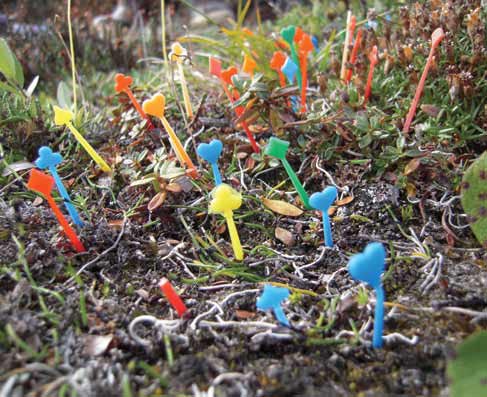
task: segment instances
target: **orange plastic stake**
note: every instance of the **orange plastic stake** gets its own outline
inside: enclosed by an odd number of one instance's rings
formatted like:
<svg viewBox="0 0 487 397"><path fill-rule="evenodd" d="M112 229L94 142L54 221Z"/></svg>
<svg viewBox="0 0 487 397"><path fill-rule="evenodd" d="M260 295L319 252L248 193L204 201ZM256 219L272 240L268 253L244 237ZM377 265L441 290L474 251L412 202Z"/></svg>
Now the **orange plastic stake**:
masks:
<svg viewBox="0 0 487 397"><path fill-rule="evenodd" d="M222 70L221 61L218 59L211 57L209 57L209 73L214 76L218 78L227 97L231 100L231 95L225 82L222 78Z"/></svg>
<svg viewBox="0 0 487 397"><path fill-rule="evenodd" d="M178 313L179 317L183 317L186 312L187 312L187 308L184 303L180 297L174 289L171 284L166 278L162 278L159 283L159 286L162 292L171 305Z"/></svg>
<svg viewBox="0 0 487 397"><path fill-rule="evenodd" d="M313 51L314 47L311 37L307 34L303 32L301 40L298 43L298 51L300 63L301 77L302 84L301 91L301 113L304 113L306 110L306 95L308 82L307 81L307 59L309 52Z"/></svg>
<svg viewBox="0 0 487 397"><path fill-rule="evenodd" d="M257 64L254 59L247 55L246 56L245 54L244 59L242 66L242 72L249 74L252 78L254 74L254 72L255 68L256 70Z"/></svg>
<svg viewBox="0 0 487 397"><path fill-rule="evenodd" d="M77 252L85 252L86 250L74 231L70 226L68 222L55 202L51 192L55 184L54 178L34 168L31 170L29 180L27 184L28 188L44 196L47 201L68 238Z"/></svg>
<svg viewBox="0 0 487 397"><path fill-rule="evenodd" d="M124 92L129 98L134 107L137 111L141 117L147 121L147 125L149 130L153 130L155 128L151 122L149 117L147 115L143 110L141 106L131 91L130 86L133 82L132 77L119 73L115 74L115 91L118 93Z"/></svg>
<svg viewBox="0 0 487 397"><path fill-rule="evenodd" d="M356 22L356 18L351 13L351 11L348 11L347 17L346 34L343 51L340 78L345 81L347 70L346 63L348 59L349 47L353 38Z"/></svg>
<svg viewBox="0 0 487 397"><path fill-rule="evenodd" d="M364 95L364 106L366 105L371 94L371 90L374 70L376 65L378 62L378 50L377 46L374 46L369 54L368 58L370 63L368 76Z"/></svg>
<svg viewBox="0 0 487 397"><path fill-rule="evenodd" d="M173 129L164 115L165 109L165 96L160 93L154 95L151 99L144 101L143 106L143 110L148 114L159 118L168 134L171 145L180 163L183 164L187 167L189 175L194 178L198 178L198 173L196 168Z"/></svg>
<svg viewBox="0 0 487 397"><path fill-rule="evenodd" d="M358 53L359 48L361 43L362 35L362 29L358 29L357 34L350 58L350 63L353 67L355 65ZM352 78L353 70L348 68L346 78L346 83L348 84Z"/></svg>
<svg viewBox="0 0 487 397"><path fill-rule="evenodd" d="M275 70L278 74L279 76L280 86L285 88L286 84L286 80L284 75L281 70L281 69L284 64L286 60L286 55L281 51L276 51L271 59L270 64L271 69Z"/></svg>
<svg viewBox="0 0 487 397"><path fill-rule="evenodd" d="M295 34L293 39L296 44L300 44L298 43L302 40L304 33L305 35L304 31L299 27L296 27L295 30Z"/></svg>
<svg viewBox="0 0 487 397"><path fill-rule="evenodd" d="M424 69L414 97L409 110L403 129L403 133L408 134L410 126L415 115L416 110L424 88L425 83L428 73L433 61L435 51L444 37L446 36L442 28L438 28L431 34L431 47L429 55Z"/></svg>

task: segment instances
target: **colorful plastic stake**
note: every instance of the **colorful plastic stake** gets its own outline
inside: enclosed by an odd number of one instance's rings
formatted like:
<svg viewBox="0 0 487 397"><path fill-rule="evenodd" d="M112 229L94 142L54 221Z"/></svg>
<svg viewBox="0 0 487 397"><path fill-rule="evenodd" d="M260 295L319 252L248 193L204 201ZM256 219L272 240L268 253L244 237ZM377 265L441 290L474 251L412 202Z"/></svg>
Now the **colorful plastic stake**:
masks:
<svg viewBox="0 0 487 397"><path fill-rule="evenodd" d="M332 248L333 246L333 241L330 222L328 211L330 207L337 197L337 188L334 186L327 186L322 192L318 192L311 195L309 201L311 206L316 209L321 211L323 220L324 240L326 246Z"/></svg>
<svg viewBox="0 0 487 397"><path fill-rule="evenodd" d="M86 140L81 134L74 126L72 123L72 120L74 116L73 113L68 110L62 109L57 106L53 107L55 117L54 118L55 124L59 126L63 125L68 127L78 141L92 158L100 167L104 172L111 172L112 170L108 165L103 159Z"/></svg>
<svg viewBox="0 0 487 397"><path fill-rule="evenodd" d="M186 312L187 312L187 308L181 298L175 290L167 278L162 278L159 283L159 287L162 292L171 305L176 311L178 313L179 317L183 317Z"/></svg>
<svg viewBox="0 0 487 397"><path fill-rule="evenodd" d="M132 104L141 117L146 120L149 130L153 130L155 128L147 115L143 110L141 106L131 91L130 86L133 82L132 76L127 76L118 72L115 76L115 90L118 94L124 92L129 98Z"/></svg>
<svg viewBox="0 0 487 397"><path fill-rule="evenodd" d="M292 85L294 83L294 79L296 75L299 75L299 69L297 65L295 64L291 58L287 57L287 58L283 65L281 69L282 73L287 77L288 83ZM293 108L296 112L297 106L297 97L292 95L291 100L291 101L293 105Z"/></svg>
<svg viewBox="0 0 487 397"><path fill-rule="evenodd" d="M63 160L62 156L58 153L53 153L51 149L46 146L44 146L39 149L39 158L35 162L36 166L40 169L49 169L50 172L54 179L59 192L63 199L66 207L74 223L82 228L83 224L80 218L78 213L71 200L66 189L63 184L61 179L57 171L56 166L60 164Z"/></svg>
<svg viewBox="0 0 487 397"><path fill-rule="evenodd" d="M348 59L349 49L351 42L353 38L356 22L356 18L352 15L351 11L348 11L347 15L346 30L346 34L344 44L344 48L342 56L342 60L340 78L345 81L347 70L346 64Z"/></svg>
<svg viewBox="0 0 487 397"><path fill-rule="evenodd" d="M284 64L286 60L286 55L281 51L276 51L271 59L270 64L271 69L275 70L278 73L279 77L280 85L282 88L286 86L286 79L281 69Z"/></svg>
<svg viewBox="0 0 487 397"><path fill-rule="evenodd" d="M74 231L70 226L68 222L55 202L51 192L55 184L54 178L36 169L31 169L30 176L27 185L28 188L39 193L44 196L54 213L58 221L62 227L66 235L77 252L85 252L86 250Z"/></svg>
<svg viewBox="0 0 487 397"><path fill-rule="evenodd" d="M312 41L315 51L317 51L318 53L319 47L319 41L317 37L313 35L312 38L311 36Z"/></svg>
<svg viewBox="0 0 487 397"><path fill-rule="evenodd" d="M294 171L289 163L286 158L286 154L290 144L288 141L285 141L275 137L271 137L267 146L265 150L265 154L280 159L287 173L299 195L304 204L305 208L311 209L308 195L305 190Z"/></svg>
<svg viewBox="0 0 487 397"><path fill-rule="evenodd" d="M186 113L188 118L191 119L193 118L193 112L188 89L184 73L183 64L184 59L187 57L187 52L185 48L180 45L182 44L176 42L171 45L171 52L169 53L169 57L172 62L176 62L178 69L179 76L181 84L182 91L184 104Z"/></svg>
<svg viewBox="0 0 487 397"><path fill-rule="evenodd" d="M222 142L218 139L214 139L209 143L200 143L197 148L197 154L205 160L211 164L214 178L216 187L222 183L221 175L219 170L217 161L221 154L223 146Z"/></svg>
<svg viewBox="0 0 487 397"><path fill-rule="evenodd" d="M377 46L373 46L373 47L368 57L370 63L368 76L364 95L364 106L366 105L369 99L370 98L372 85L374 69L378 62L378 51Z"/></svg>
<svg viewBox="0 0 487 397"><path fill-rule="evenodd" d="M264 311L272 310L275 316L279 323L285 326L290 327L290 323L283 310L281 304L289 297L290 293L289 289L281 287L271 286L273 285L266 284L261 295L257 300L256 305L257 309Z"/></svg>
<svg viewBox="0 0 487 397"><path fill-rule="evenodd" d="M306 110L306 95L308 82L307 75L307 60L308 54L312 51L314 47L311 38L308 34L304 33L303 32L301 40L298 42L301 77L302 81L301 96L301 111L303 114Z"/></svg>
<svg viewBox="0 0 487 397"><path fill-rule="evenodd" d="M381 243L375 242L367 245L363 253L357 254L351 257L348 264L348 270L350 274L355 280L369 284L376 291L376 300L374 324L373 343L373 348L381 348L383 344L382 336L383 334L384 310L385 293L381 281L381 276L385 268L385 262L386 252L384 247Z"/></svg>
<svg viewBox="0 0 487 397"><path fill-rule="evenodd" d="M148 114L159 118L169 136L170 143L180 163L186 166L188 170L188 174L194 178L198 178L198 174L196 168L193 163L176 134L165 117L164 115L165 109L165 96L160 93L154 95L151 99L144 101L143 106L143 110Z"/></svg>
<svg viewBox="0 0 487 397"><path fill-rule="evenodd" d="M358 29L356 38L353 47L350 58L350 63L353 67L354 66L356 62L359 48L361 43L362 35L362 29ZM353 69L348 69L347 71L346 80L347 85L350 81L352 77L353 71Z"/></svg>
<svg viewBox="0 0 487 397"><path fill-rule="evenodd" d="M291 52L291 57L295 65L299 65L299 61L297 52L296 47L294 42L294 38L296 31L296 27L292 25L291 25L286 28L282 29L280 33L285 42L289 45ZM298 72L297 77L297 82L300 89L301 89L302 85L301 76Z"/></svg>
<svg viewBox="0 0 487 397"><path fill-rule="evenodd" d="M444 37L446 36L442 28L438 28L431 34L431 47L429 55L424 69L421 77L414 97L409 110L403 129L403 133L408 133L410 126L415 115L416 110L423 91L426 79L430 68L432 64L435 51Z"/></svg>
<svg viewBox="0 0 487 397"><path fill-rule="evenodd" d="M243 56L245 57L244 58L242 66L242 72L249 74L252 78L254 75L254 70L256 69L257 65L257 64L254 59L253 59L249 56L247 54Z"/></svg>
<svg viewBox="0 0 487 397"><path fill-rule="evenodd" d="M218 213L223 215L226 220L231 240L232 247L234 252L235 259L239 260L243 260L244 254L233 218L233 211L239 208L242 202L241 194L235 191L231 186L223 183L213 189L212 194L212 199L210 203L209 210L210 213Z"/></svg>

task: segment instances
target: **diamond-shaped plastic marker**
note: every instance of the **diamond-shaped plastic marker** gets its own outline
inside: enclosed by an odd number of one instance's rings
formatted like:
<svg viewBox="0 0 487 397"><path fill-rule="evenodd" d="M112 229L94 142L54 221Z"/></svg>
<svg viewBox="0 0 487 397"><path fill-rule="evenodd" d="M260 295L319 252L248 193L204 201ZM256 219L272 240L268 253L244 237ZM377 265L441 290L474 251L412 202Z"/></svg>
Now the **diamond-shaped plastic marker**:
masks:
<svg viewBox="0 0 487 397"><path fill-rule="evenodd" d="M281 304L290 296L290 291L286 288L273 286L268 284L267 283L264 287L262 294L257 300L256 305L258 309L263 311L272 310L277 320L283 325L289 327L290 325L289 321L284 313Z"/></svg>

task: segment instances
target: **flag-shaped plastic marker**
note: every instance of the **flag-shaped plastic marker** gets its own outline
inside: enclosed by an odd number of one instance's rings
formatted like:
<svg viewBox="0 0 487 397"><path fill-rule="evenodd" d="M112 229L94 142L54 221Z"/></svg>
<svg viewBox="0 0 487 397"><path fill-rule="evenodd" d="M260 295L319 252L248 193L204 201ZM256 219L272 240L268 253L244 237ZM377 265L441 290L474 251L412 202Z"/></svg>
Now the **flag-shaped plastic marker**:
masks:
<svg viewBox="0 0 487 397"><path fill-rule="evenodd" d="M44 146L39 149L39 158L35 162L36 166L40 169L48 169L55 181L56 186L74 223L78 226L83 226L83 222L82 222L76 209L73 204L65 187L57 171L57 167L63 160L62 156L58 153L53 153L51 149L46 146Z"/></svg>
<svg viewBox="0 0 487 397"><path fill-rule="evenodd" d="M359 48L360 48L362 37L362 29L358 29L356 38L353 47L350 58L350 65L355 66L357 58ZM347 71L346 80L347 85L350 81L352 77L353 71L353 69L348 69Z"/></svg>
<svg viewBox="0 0 487 397"><path fill-rule="evenodd" d="M124 92L129 98L132 104L141 117L146 120L149 130L153 130L155 128L147 115L143 110L141 106L135 97L130 87L133 82L132 77L119 73L115 74L115 90L118 94Z"/></svg>
<svg viewBox="0 0 487 397"><path fill-rule="evenodd" d="M221 175L218 166L218 159L220 156L222 151L223 145L221 141L217 139L213 139L210 143L200 143L197 148L198 155L211 164L215 183L215 187L222 183Z"/></svg>
<svg viewBox="0 0 487 397"><path fill-rule="evenodd" d="M364 106L366 105L370 97L371 93L373 77L375 66L377 65L378 61L378 50L377 46L373 46L373 47L368 57L370 63L367 81L364 96Z"/></svg>
<svg viewBox="0 0 487 397"><path fill-rule="evenodd" d="M311 209L308 195L305 190L294 171L289 163L286 158L286 154L290 143L287 141L282 140L275 137L271 137L265 151L265 154L279 159L283 165L287 173L299 195L306 209Z"/></svg>
<svg viewBox="0 0 487 397"><path fill-rule="evenodd" d="M187 308L181 298L175 290L167 278L162 278L159 283L159 288L171 305L176 311L178 313L179 317L183 317L186 312L187 312Z"/></svg>
<svg viewBox="0 0 487 397"><path fill-rule="evenodd" d="M375 242L367 245L363 253L357 254L351 257L347 267L350 274L355 280L369 284L376 291L376 301L374 321L373 348L381 348L383 344L382 335L383 335L384 307L385 295L381 280L381 276L385 268L385 262L386 252L384 247L381 243Z"/></svg>
<svg viewBox="0 0 487 397"><path fill-rule="evenodd" d="M212 198L209 208L209 213L217 213L223 215L226 221L230 236L235 259L242 260L244 256L243 251L233 217L233 211L241 207L242 201L241 194L234 190L231 186L223 183L214 188L211 194Z"/></svg>
<svg viewBox="0 0 487 397"><path fill-rule="evenodd" d="M314 208L321 211L323 220L324 240L326 246L331 248L333 245L333 241L330 222L328 211L330 207L337 198L337 188L334 186L328 186L321 192L314 193L310 197L310 205Z"/></svg>
<svg viewBox="0 0 487 397"><path fill-rule="evenodd" d="M59 223L62 227L66 235L77 252L85 252L86 250L73 229L72 229L53 198L51 192L55 184L54 178L36 169L31 169L30 176L27 185L28 188L44 196L55 215Z"/></svg>
<svg viewBox="0 0 487 397"><path fill-rule="evenodd" d="M67 126L68 128L73 134L77 140L83 147L86 151L92 158L100 167L103 171L108 172L112 171L108 164L102 158L86 140L81 134L74 126L72 123L72 120L74 116L73 113L68 110L62 109L57 106L53 107L55 117L54 118L55 124L59 126Z"/></svg>
<svg viewBox="0 0 487 397"><path fill-rule="evenodd" d="M171 45L171 51L169 54L169 59L177 64L179 77L181 84L183 98L185 109L188 119L193 119L193 112L188 89L184 73L183 64L184 59L187 57L187 52L185 48L180 45L182 44L176 42Z"/></svg>
<svg viewBox="0 0 487 397"><path fill-rule="evenodd" d="M151 99L144 101L143 106L143 110L150 115L159 118L168 134L170 143L180 163L186 166L189 175L194 178L198 178L198 173L193 163L176 134L170 125L164 114L165 112L165 96L160 93L154 95Z"/></svg>
<svg viewBox="0 0 487 397"><path fill-rule="evenodd" d="M294 38L296 31L296 27L292 25L291 25L286 28L282 29L280 33L285 42L289 45L291 52L291 56L292 60L296 66L299 65L299 59L294 40ZM302 86L301 75L300 73L296 74L298 86L301 90Z"/></svg>
<svg viewBox="0 0 487 397"><path fill-rule="evenodd" d="M307 33L303 33L298 43L298 48L300 64L301 76L302 83L301 92L301 111L303 114L306 110L306 97L308 81L307 74L307 60L308 54L312 51L314 47L311 38Z"/></svg>
<svg viewBox="0 0 487 397"><path fill-rule="evenodd" d="M286 86L286 79L281 69L284 64L286 60L286 54L281 51L276 51L271 59L270 64L271 69L275 70L278 73L279 77L280 85L282 88Z"/></svg>
<svg viewBox="0 0 487 397"><path fill-rule="evenodd" d="M275 316L279 323L285 326L289 327L290 325L289 321L284 313L281 304L290 296L290 291L286 288L273 286L273 285L266 284L263 291L261 296L257 300L256 305L258 309L263 311L272 310Z"/></svg>
<svg viewBox="0 0 487 397"><path fill-rule="evenodd" d="M257 64L253 58L246 54L244 57L244 60L242 66L242 72L249 74L252 78L254 76L254 72L257 66Z"/></svg>
<svg viewBox="0 0 487 397"><path fill-rule="evenodd" d="M445 36L445 34L442 28L438 28L432 33L431 40L431 47L427 61L421 77L414 97L409 110L403 129L403 133L408 133L410 128L411 123L414 118L418 104L422 94L427 76L430 68L433 62L434 56L435 51L438 46Z"/></svg>

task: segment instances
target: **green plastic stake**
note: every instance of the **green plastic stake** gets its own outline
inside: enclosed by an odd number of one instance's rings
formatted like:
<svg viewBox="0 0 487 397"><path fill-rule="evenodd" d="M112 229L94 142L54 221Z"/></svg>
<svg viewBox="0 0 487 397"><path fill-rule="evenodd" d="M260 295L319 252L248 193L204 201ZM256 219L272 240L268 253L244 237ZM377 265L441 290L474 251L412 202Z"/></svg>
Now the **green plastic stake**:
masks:
<svg viewBox="0 0 487 397"><path fill-rule="evenodd" d="M280 159L287 173L305 206L306 209L312 209L309 202L309 197L294 171L289 163L286 158L286 154L290 143L287 141L279 139L275 137L271 137L265 151L265 154Z"/></svg>
<svg viewBox="0 0 487 397"><path fill-rule="evenodd" d="M294 63L299 66L300 64L294 40L294 38L296 31L296 27L293 25L291 25L282 29L280 33L282 37L287 43L290 47L291 57ZM301 90L302 87L301 70L300 73L297 73L296 76L299 89Z"/></svg>

